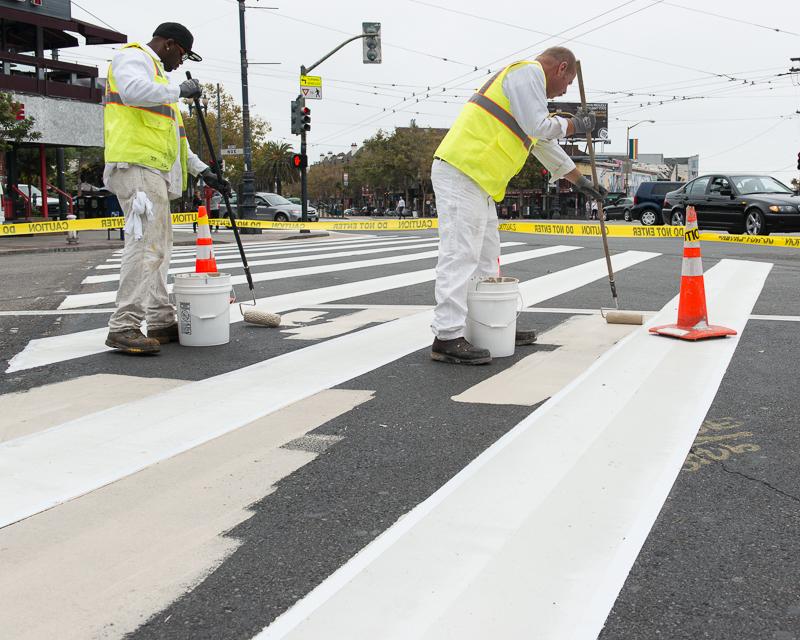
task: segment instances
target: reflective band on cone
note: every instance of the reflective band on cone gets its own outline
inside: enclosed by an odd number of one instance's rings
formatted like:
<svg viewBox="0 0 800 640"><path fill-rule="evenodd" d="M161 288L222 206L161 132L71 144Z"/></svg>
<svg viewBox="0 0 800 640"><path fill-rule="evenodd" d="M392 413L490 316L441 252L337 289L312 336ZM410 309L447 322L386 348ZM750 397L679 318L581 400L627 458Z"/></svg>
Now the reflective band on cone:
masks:
<svg viewBox="0 0 800 640"><path fill-rule="evenodd" d="M651 333L694 341L707 338L736 335L736 331L722 326L708 325L708 319L697 217L694 207L689 206L687 210L686 223L684 231L684 251L682 263L681 282L677 324L659 326L650 328Z"/></svg>
<svg viewBox="0 0 800 640"><path fill-rule="evenodd" d="M214 255L207 212L205 206L198 207L197 227L196 252L196 273L214 273L218 271L217 265Z"/></svg>

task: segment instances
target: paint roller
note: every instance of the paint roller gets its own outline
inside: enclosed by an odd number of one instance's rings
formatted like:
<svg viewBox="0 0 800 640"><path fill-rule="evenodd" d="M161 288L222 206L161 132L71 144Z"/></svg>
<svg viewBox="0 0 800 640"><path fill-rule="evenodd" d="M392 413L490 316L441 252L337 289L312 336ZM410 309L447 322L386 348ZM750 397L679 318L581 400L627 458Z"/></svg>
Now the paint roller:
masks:
<svg viewBox="0 0 800 640"><path fill-rule="evenodd" d="M643 325L643 315L636 312L620 310L614 274L609 252L605 222L605 216L602 201L598 201L598 211L601 230L602 241L608 273L609 281L612 297L615 307L614 309L601 308L601 314L609 324L620 324ZM592 139L592 131L586 130L586 137L590 158L592 177L594 185L599 185L597 173L594 149ZM582 108L586 109L587 105L580 61L576 61L577 73Z"/></svg>
<svg viewBox="0 0 800 640"><path fill-rule="evenodd" d="M240 303L239 308L245 322L268 327L279 327L281 320L280 315L265 311L258 310L252 277L234 216L230 205L228 193L222 192L228 218L230 222L242 261L243 266L253 303ZM217 158L201 107L199 97L194 97L195 110L207 144L211 158ZM222 179L222 169L219 162L214 162L214 170L220 180ZM187 71L186 75L188 79L192 79L191 73ZM253 308L245 310L245 305Z"/></svg>

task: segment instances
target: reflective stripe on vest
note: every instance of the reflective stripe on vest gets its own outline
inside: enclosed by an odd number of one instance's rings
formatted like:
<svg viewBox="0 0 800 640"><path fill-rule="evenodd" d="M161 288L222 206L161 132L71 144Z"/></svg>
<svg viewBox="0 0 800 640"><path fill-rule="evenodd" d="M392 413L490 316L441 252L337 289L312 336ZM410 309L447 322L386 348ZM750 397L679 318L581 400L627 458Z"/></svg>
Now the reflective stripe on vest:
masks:
<svg viewBox="0 0 800 640"><path fill-rule="evenodd" d="M117 89L112 65L109 66L104 109L105 159L108 163L121 162L145 166L167 173L171 170L175 162L179 159L182 171L182 189L186 189L187 183L188 145L181 115L177 103L149 106L128 105L124 103ZM168 81L160 62L139 43L131 43L122 48L137 48L147 55L153 63L153 82L167 86Z"/></svg>
<svg viewBox="0 0 800 640"><path fill-rule="evenodd" d="M496 201L502 201L508 183L523 167L531 149L538 140L528 136L512 115L510 102L502 87L504 79L510 71L525 65L534 64L541 69L538 62L523 61L509 65L493 75L467 102L453 125L433 155L444 160L472 179Z"/></svg>

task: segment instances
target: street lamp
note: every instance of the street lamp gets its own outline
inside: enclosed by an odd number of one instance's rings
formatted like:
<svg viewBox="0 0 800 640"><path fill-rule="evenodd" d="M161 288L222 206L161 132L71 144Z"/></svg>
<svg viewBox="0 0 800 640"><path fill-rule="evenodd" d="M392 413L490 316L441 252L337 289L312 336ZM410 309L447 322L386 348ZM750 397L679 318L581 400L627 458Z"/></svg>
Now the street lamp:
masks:
<svg viewBox="0 0 800 640"><path fill-rule="evenodd" d="M655 120L642 120L628 127L626 133L626 166L625 189L625 195L629 197L629 180L632 164L632 160L630 150L630 130L642 123L655 123Z"/></svg>

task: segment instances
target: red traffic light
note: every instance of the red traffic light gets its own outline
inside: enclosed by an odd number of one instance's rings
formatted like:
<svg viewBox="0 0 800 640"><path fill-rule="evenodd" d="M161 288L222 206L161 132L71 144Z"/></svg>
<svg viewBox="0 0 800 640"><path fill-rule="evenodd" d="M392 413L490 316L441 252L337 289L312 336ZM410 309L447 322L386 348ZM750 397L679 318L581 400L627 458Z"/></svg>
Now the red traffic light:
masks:
<svg viewBox="0 0 800 640"><path fill-rule="evenodd" d="M543 167L540 171L541 176L543 177L547 177L548 173L548 170L544 168Z"/></svg>
<svg viewBox="0 0 800 640"><path fill-rule="evenodd" d="M307 156L300 154L294 154L292 157L292 164L294 168L299 169L305 168L306 164Z"/></svg>

